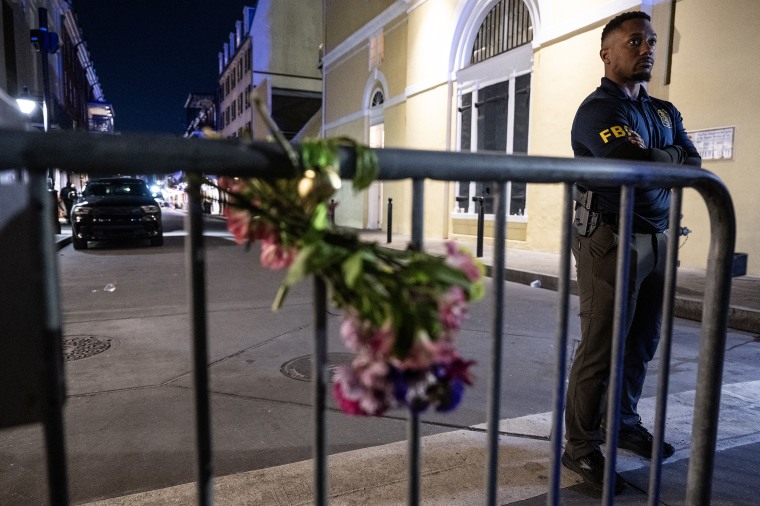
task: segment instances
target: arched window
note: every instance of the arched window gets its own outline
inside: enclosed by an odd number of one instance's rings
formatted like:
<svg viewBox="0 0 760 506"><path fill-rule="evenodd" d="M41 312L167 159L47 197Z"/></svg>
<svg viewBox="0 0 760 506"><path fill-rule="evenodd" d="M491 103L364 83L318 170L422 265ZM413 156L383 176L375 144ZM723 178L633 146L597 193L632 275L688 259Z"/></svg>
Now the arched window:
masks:
<svg viewBox="0 0 760 506"><path fill-rule="evenodd" d="M475 39L470 63L475 64L508 51L532 41L533 37L533 29L530 14L523 0L500 0L487 15L482 24Z"/></svg>
<svg viewBox="0 0 760 506"><path fill-rule="evenodd" d="M458 148L463 151L490 151L511 154L528 152L528 145L532 59L533 53L530 43L533 39L531 15L524 0L497 0L491 4L490 9L477 28L477 34L472 43L469 63L456 74L459 85L458 95L459 131ZM479 210L472 197L483 197L484 212L491 215L494 211L494 184L490 182L472 181L459 181L456 187L456 199L455 212L473 215ZM511 221L526 221L527 188L525 183L509 182L507 186L507 213ZM506 76L503 68L513 69Z"/></svg>
<svg viewBox="0 0 760 506"><path fill-rule="evenodd" d="M370 106L372 108L378 107L384 103L384 95L382 91L383 90L377 90L373 93Z"/></svg>

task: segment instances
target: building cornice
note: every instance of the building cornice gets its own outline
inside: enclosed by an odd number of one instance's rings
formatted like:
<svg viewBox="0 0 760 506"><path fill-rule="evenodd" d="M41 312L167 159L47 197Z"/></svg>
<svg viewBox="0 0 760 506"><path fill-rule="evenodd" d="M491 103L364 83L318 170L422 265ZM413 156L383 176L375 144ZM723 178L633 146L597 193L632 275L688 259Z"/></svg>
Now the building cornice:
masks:
<svg viewBox="0 0 760 506"><path fill-rule="evenodd" d="M544 25L542 30L535 35L533 42L534 48L549 44L585 30L620 13L641 8L647 10L655 0L614 0L596 8L580 11L578 15L562 21L549 20Z"/></svg>

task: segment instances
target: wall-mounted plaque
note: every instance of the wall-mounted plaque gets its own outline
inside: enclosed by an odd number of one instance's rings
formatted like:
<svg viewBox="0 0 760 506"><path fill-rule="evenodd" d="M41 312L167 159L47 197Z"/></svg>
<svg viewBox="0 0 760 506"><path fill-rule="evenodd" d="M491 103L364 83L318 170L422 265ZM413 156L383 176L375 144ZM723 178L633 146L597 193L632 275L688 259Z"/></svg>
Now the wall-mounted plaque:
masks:
<svg viewBox="0 0 760 506"><path fill-rule="evenodd" d="M712 160L733 159L733 147L735 127L725 127L721 128L709 129L690 131L686 133L699 152L702 160Z"/></svg>

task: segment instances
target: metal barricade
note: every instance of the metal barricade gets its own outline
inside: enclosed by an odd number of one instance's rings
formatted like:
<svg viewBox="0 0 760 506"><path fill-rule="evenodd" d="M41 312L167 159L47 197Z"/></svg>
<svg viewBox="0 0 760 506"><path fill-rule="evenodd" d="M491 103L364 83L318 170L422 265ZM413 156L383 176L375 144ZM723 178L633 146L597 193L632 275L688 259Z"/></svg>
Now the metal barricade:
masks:
<svg viewBox="0 0 760 506"><path fill-rule="evenodd" d="M622 187L620 249L618 261L616 302L620 300L627 287L629 234L632 227L633 189L639 185L672 188L672 196L661 344L662 358L655 419L655 450L650 478L649 504L658 504L672 328L677 243L682 187L694 188L703 196L709 213L711 232L687 489L685 504L698 505L710 503L735 236L735 218L730 195L721 181L710 172L700 169L615 160L554 158L493 154L387 149L377 150L381 180L411 180L413 188L411 248L423 250L424 180L448 181L471 180L496 183L496 202L493 279L505 279L506 249L506 182L561 184L564 190L559 288L556 369L554 385L551 471L548 504L558 504L568 333L572 183ZM61 350L53 342L61 337L58 278L44 177L48 167L98 174L186 171L190 176L186 247L194 366L198 460L198 504L212 504L211 431L207 363L207 331L200 173L277 178L294 176L286 155L275 144L220 141L188 142L183 139L154 136L125 136L111 137L0 131L0 169L24 167L29 171L33 197L39 202L40 246L46 258L42 268L45 281L45 334L52 344L46 348L46 364L58 364ZM327 505L328 472L325 416L327 305L325 284L317 280L315 287L314 314L315 324L313 370L314 436L314 504ZM487 505L497 505L498 437L501 388L504 282L494 282L494 309L487 418ZM46 382L47 389L45 417L51 504L68 504L60 393L63 378L60 370L51 366ZM420 422L417 414L408 415L408 505L420 502ZM617 302L611 380L618 396L625 307ZM614 482L616 433L608 431L607 484ZM355 159L349 149L341 151L341 175L347 178L353 175ZM613 494L606 485L602 502L613 504Z"/></svg>

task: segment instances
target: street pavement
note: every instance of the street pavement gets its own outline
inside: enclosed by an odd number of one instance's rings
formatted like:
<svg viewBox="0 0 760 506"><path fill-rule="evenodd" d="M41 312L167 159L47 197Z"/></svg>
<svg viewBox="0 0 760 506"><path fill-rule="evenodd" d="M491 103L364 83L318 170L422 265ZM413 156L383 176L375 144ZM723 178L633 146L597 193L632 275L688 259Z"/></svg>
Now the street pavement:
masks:
<svg viewBox="0 0 760 506"><path fill-rule="evenodd" d="M542 289L557 290L559 267L559 254L512 248L508 248L506 258L505 280L528 285L537 283ZM760 335L760 277L752 276L739 276L732 279L729 316L729 327L735 330L741 330ZM704 269L680 267L678 271L674 314L678 317L696 321L700 321L706 282L706 274ZM410 237L396 234L388 244L386 232L376 231L362 231L363 240L376 242L390 247L404 249L409 243ZM440 255L445 254L445 240L437 239L425 239L425 251ZM56 243L60 249L71 243L70 227L62 221L62 233L56 236ZM483 256L479 259L487 268L489 272L493 264L492 247L485 246L483 250ZM477 248L474 239L457 241L464 247L475 253ZM571 292L575 292L575 271L571 268Z"/></svg>
<svg viewBox="0 0 760 506"><path fill-rule="evenodd" d="M211 346L211 400L213 413L216 504L311 504L312 492L310 383L286 375L294 359L308 357L311 349L311 291L308 283L297 286L278 315L267 308L280 278L259 268L252 271L255 282L244 281L239 271L214 265L237 265L245 255L253 262L256 252L245 252L226 237L208 237ZM175 317L178 309L166 302L137 317L115 302L102 313L132 318L128 327L116 320L100 322L99 330L121 344L103 355L68 363L67 437L73 502L77 504L106 505L195 504L191 360L186 319ZM548 483L556 308L557 255L511 249L507 253L503 388L500 430L499 504L545 504ZM727 339L712 504L755 505L760 494L760 343L760 279L735 278L731 306L750 322L750 331L730 328ZM490 296L474 306L457 342L476 362L477 383L456 412L445 415L426 413L422 418L421 503L433 505L483 504L486 445L485 421L492 313ZM328 419L330 504L406 504L406 452L404 412L395 411L382 418L350 417L339 412L332 401ZM678 318L674 328L666 438L677 450L663 467L662 504L684 503L700 330L698 321ZM45 451L26 442L32 427L0 433L0 456L19 465L0 479L3 488L17 487L8 504L39 504L23 494L29 479L23 470L35 469L37 482L44 481L44 467L34 463ZM649 462L624 451L618 452L618 469L629 484L615 504L646 504ZM562 504L597 504L601 499L572 473L562 469ZM679 269L678 300L699 300L705 272ZM651 426L659 367L659 356L651 365L640 409L644 422ZM73 309L64 314L66 335L86 334L97 318ZM340 361L343 350L337 337L338 314L329 315L331 360ZM76 258L65 233L56 239L70 266ZM570 322L571 347L578 343L578 318ZM442 252L443 242L430 240L424 244L431 253ZM149 337L156 324L164 330L161 343ZM365 239L386 242L384 234L364 233ZM408 238L398 236L389 247L405 247ZM185 304L181 288L172 304ZM577 297L571 297L571 311L577 312ZM236 281L245 287L228 290ZM489 266L490 252L481 259ZM180 240L169 236L167 246ZM538 281L544 289L531 288Z"/></svg>

